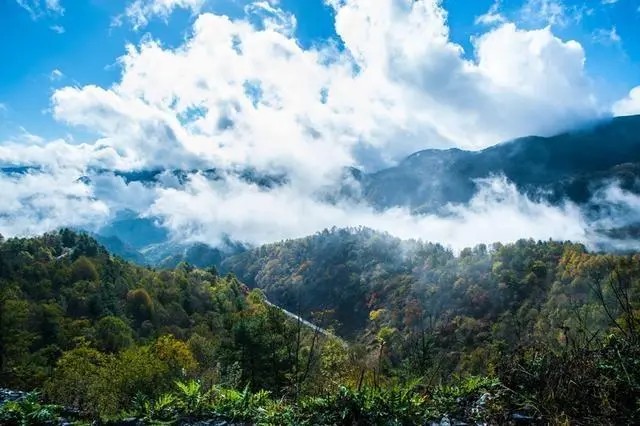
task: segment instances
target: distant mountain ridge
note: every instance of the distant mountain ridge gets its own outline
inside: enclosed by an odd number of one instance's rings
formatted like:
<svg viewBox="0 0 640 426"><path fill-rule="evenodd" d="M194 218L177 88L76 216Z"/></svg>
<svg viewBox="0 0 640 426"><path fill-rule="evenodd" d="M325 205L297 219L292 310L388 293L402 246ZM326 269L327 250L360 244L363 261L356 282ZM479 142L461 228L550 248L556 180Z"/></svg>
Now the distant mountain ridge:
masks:
<svg viewBox="0 0 640 426"><path fill-rule="evenodd" d="M92 235L110 251L130 261L143 265L147 265L170 269L175 268L180 262L185 262L197 267L218 267L225 257L244 251L244 246L230 241L223 247L214 247L201 243L188 243L175 241L164 228L159 225L153 218L141 218L131 211L125 211L119 213L113 221L100 229Z"/></svg>
<svg viewBox="0 0 640 426"><path fill-rule="evenodd" d="M408 207L416 213L432 212L448 203L464 203L469 201L477 190L475 180L502 174L522 191L535 198L542 197L554 203L566 198L579 204L588 202L595 191L613 180L618 180L623 188L640 194L640 115L615 118L588 128L551 137L526 137L507 142L476 152L456 149L442 150L429 149L412 154L396 166L374 173L360 175L364 198L379 209L400 206Z"/></svg>
<svg viewBox="0 0 640 426"><path fill-rule="evenodd" d="M477 192L479 179L502 176L517 186L518 190L535 200L558 204L568 200L581 207L585 216L595 216L612 207L601 205L593 196L612 183L633 194L640 194L640 116L617 117L587 128L550 137L525 137L499 144L480 151L466 151L455 148L443 150L429 149L414 153L395 166L369 174L355 168L346 170L342 179L349 184L335 190L334 199L345 198L357 202L366 202L381 211L393 207L408 207L414 214L437 213L449 204L466 204ZM142 258L149 265L174 266L181 261L195 262L197 266L207 266L205 260L218 267L226 257L244 251L244 246L229 242L227 249L209 248L208 253L205 245L190 247L169 242L168 235L153 219L125 215L101 231L100 235L120 238L125 246L132 246L134 250L124 250L104 239L100 241L129 260L138 261ZM637 239L640 223L632 223L624 226L600 230L604 235L617 240ZM267 176L246 172L244 178L267 189L287 182L284 176ZM157 179L158 173L127 173L127 178L144 183ZM222 179L218 173L207 171L203 175L213 179ZM184 173L173 171L173 175L185 177ZM360 186L354 191L353 182Z"/></svg>
<svg viewBox="0 0 640 426"><path fill-rule="evenodd" d="M354 168L345 169L336 180L342 182L318 195L323 202L334 203L339 200L370 205L380 211L395 207L406 207L414 214L441 213L451 204L467 204L477 193L481 179L503 176L531 199L557 205L569 200L578 206L587 220L596 221L604 214L621 215L620 207L608 205L596 196L612 184L631 194L640 195L640 116L616 117L579 130L548 137L529 136L502 143L480 151L466 151L454 148L445 150L429 149L411 154L395 166L371 173ZM182 261L197 262L197 266L206 266L203 261L219 265L224 257L244 250L243 246L229 239L225 247L209 247L175 242L156 218L139 215L131 211L120 211L111 222L97 231L96 236L105 246L129 260L144 264L173 266ZM217 181L231 177L257 185L265 191L288 183L286 174L270 174L247 168L227 171L214 169L198 170L89 170L78 178L89 185L96 176L110 174L120 177L127 183L134 182L150 186L183 185L196 173L211 181ZM638 220L622 224L606 224L598 231L610 238L629 241L637 239L640 226L640 214L634 214ZM32 165L0 164L0 175L17 175L42 171L41 167Z"/></svg>

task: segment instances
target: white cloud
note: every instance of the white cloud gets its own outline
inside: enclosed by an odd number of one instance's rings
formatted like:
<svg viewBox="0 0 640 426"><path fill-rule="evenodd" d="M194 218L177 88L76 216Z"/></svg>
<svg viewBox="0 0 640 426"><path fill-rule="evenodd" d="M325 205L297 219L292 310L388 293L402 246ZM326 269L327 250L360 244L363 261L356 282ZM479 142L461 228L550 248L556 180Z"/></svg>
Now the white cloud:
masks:
<svg viewBox="0 0 640 426"><path fill-rule="evenodd" d="M46 9L50 11L60 15L64 14L64 9L61 5L59 0L45 0L45 3Z"/></svg>
<svg viewBox="0 0 640 426"><path fill-rule="evenodd" d="M165 147L159 141L155 149L185 150L213 162L296 168L305 171L320 158L332 159L337 167L353 164L353 148L369 148L384 160L396 159L420 148L458 146L464 148L482 148L502 140L533 133L548 134L598 114L584 70L585 52L577 42L560 40L547 29L523 32L513 24L500 25L475 40L476 61L464 60L461 47L450 41L445 12L436 0L383 0L374 7L362 0L332 3L336 10L336 29L348 51L345 55L329 48L304 50L288 31L296 21L270 4L259 1L247 10L268 11L259 30L245 21L233 21L226 17L203 13L196 21L192 37L179 49L166 49L150 40L137 47L130 46L121 61L124 69L121 83L109 89L94 87L66 89L54 95L54 109L59 120L98 129L103 136L124 139L121 149L135 150L138 142L147 147L149 138L142 132L162 126L169 137ZM148 148L141 151L148 158Z"/></svg>
<svg viewBox="0 0 640 426"><path fill-rule="evenodd" d="M527 22L538 24L553 26L565 26L571 20L566 5L560 0L528 0L523 6L521 11L522 19Z"/></svg>
<svg viewBox="0 0 640 426"><path fill-rule="evenodd" d="M620 100L614 104L612 110L614 115L619 116L623 116L640 114L640 86L639 86L632 89L626 98Z"/></svg>
<svg viewBox="0 0 640 426"><path fill-rule="evenodd" d="M543 27L547 26L560 28L579 23L583 20L584 16L590 16L594 13L594 9L587 6L588 3L568 5L562 0L526 0L519 12L518 21L524 24L537 27Z"/></svg>
<svg viewBox="0 0 640 426"><path fill-rule="evenodd" d="M585 53L581 45L575 41L563 41L553 35L549 28L529 31L520 30L510 22L480 37L475 43L479 60L478 69L498 88L505 88L526 98L517 100L529 105L546 104L558 110L566 110L569 116L573 113L588 114L593 112L594 100L591 94L589 82L584 73ZM576 103L568 102L564 105L555 104L554 99L560 96L577 96ZM521 55L517 51L526 51Z"/></svg>
<svg viewBox="0 0 640 426"><path fill-rule="evenodd" d="M500 13L501 0L495 0L495 1L490 8L485 14L476 17L475 22L477 24L487 25L489 26L497 24L501 24L507 22L507 18Z"/></svg>
<svg viewBox="0 0 640 426"><path fill-rule="evenodd" d="M17 4L28 12L32 19L36 20L46 15L53 16L62 16L65 11L60 2L60 0L16 0Z"/></svg>
<svg viewBox="0 0 640 426"><path fill-rule="evenodd" d="M435 145L439 138L442 145L455 145L465 148L479 148L523 134L548 133L581 117L595 115L588 81L584 72L584 51L576 41L565 42L554 36L549 28L535 31L521 31L513 24L505 24L491 30L475 40L476 60L472 62L461 59L462 49L450 41L445 13L436 2L415 2L410 7L408 2L387 1L375 8L367 7L365 2L352 1L339 8L337 16L337 30L364 71L360 79L378 80L376 87L390 87L391 92L385 100L385 105L391 105L405 121L402 126L415 132L402 138L415 147L426 139ZM557 87L569 96L558 102ZM387 136L398 141L400 135Z"/></svg>
<svg viewBox="0 0 640 426"><path fill-rule="evenodd" d="M46 140L40 136L39 136L28 131L23 127L19 127L21 132L19 136L18 140L31 144L43 144Z"/></svg>
<svg viewBox="0 0 640 426"><path fill-rule="evenodd" d="M403 236L419 236L457 246L478 242L525 237L585 239L586 232L575 208L532 203L504 181L487 181L468 207L452 206L449 217L413 216L400 208L381 213L363 204L332 204L322 201L323 190L336 182L345 166L373 167L396 160L416 150L431 147L483 148L506 139L529 134L550 134L600 114L584 69L585 53L580 43L559 39L550 28L528 31L504 21L473 40L472 60L450 39L446 12L438 0L340 0L329 1L335 12L337 33L345 45L343 52L330 45L305 49L294 37L295 17L279 9L274 2L259 2L247 7L248 19L235 19L208 13L197 16L191 36L178 48L167 48L147 37L139 46L129 46L120 61L123 76L112 87L66 87L55 91L51 102L55 119L97 133L97 140L79 144L62 141L23 147L16 143L0 145L0 161L10 164L44 164L58 185L66 179L93 214L70 217L80 223L104 219L130 203L141 215L158 215L175 234L212 243L225 234L243 241L262 242L314 232L325 226L367 225ZM228 171L249 169L259 174L286 175L286 183L273 189L259 188L231 177L214 183L196 175L185 185L144 186L125 183L118 177L96 177L89 172L94 169L129 170L145 168L216 169L223 175ZM190 0L174 1L134 1L126 14L139 29L155 16L166 19L176 6L198 13L203 1ZM33 193L31 182L13 179L13 204L21 202L20 192ZM78 174L94 176L90 183L75 184ZM57 196L62 207L71 206L64 193ZM22 222L12 221L17 230L28 229ZM494 233L492 223L504 224L499 232ZM68 225L61 214L54 218Z"/></svg>
<svg viewBox="0 0 640 426"><path fill-rule="evenodd" d="M68 87L56 91L52 98L54 117L69 124L82 126L103 136L98 143L116 150L119 160L119 167L130 169L149 167L171 167L187 169L205 165L198 157L198 151L188 149L192 143L186 130L180 125L178 117L160 109L152 107L141 99L124 97L113 91L100 88L96 86L87 86L81 89Z"/></svg>
<svg viewBox="0 0 640 426"><path fill-rule="evenodd" d="M555 207L533 202L519 193L515 187L502 179L492 179L480 182L480 191L467 206L450 205L446 216L427 215L415 216L405 209L397 208L380 213L368 206L359 204L333 205L319 202L309 197L301 197L298 192L286 187L266 192L237 180L225 183L208 181L196 175L184 190L172 189L160 190L160 194L150 211L179 236L188 240L222 244L225 235L230 235L241 241L252 244L258 244L286 238L301 237L329 227L365 226L384 231L403 238L418 238L441 243L459 249L482 242L514 241L525 236L543 240L551 238L584 241L588 239L585 225L577 208L573 206Z"/></svg>
<svg viewBox="0 0 640 426"><path fill-rule="evenodd" d="M65 29L63 26L59 25L54 25L49 28L52 30L52 31L58 34L64 34L66 30Z"/></svg>
<svg viewBox="0 0 640 426"><path fill-rule="evenodd" d="M264 28L274 30L291 36L294 32L297 24L296 16L284 11L271 3L277 3L277 0L260 0L246 5L244 9L247 16L254 16L261 20Z"/></svg>
<svg viewBox="0 0 640 426"><path fill-rule="evenodd" d="M175 9L183 9L190 10L194 15L200 11L206 0L134 0L126 9L124 16L131 21L135 29L139 29L145 27L151 19L157 17L166 20ZM114 23L118 24L121 22L122 17L118 17Z"/></svg>
<svg viewBox="0 0 640 426"><path fill-rule="evenodd" d="M73 168L80 171L92 167L99 168L103 167L116 169L124 166L117 152L109 147L98 145L80 144L74 145L64 140L45 141L42 137L28 133L24 128L19 136L7 142L0 144L0 166L13 166L20 165L34 167L42 166L53 173L59 169Z"/></svg>
<svg viewBox="0 0 640 426"><path fill-rule="evenodd" d="M95 199L92 194L92 189L77 179L79 177L77 171L71 169L67 170L58 169L55 173L43 172L30 172L23 175L0 175L0 234L7 235L27 235L43 233L61 226L82 226L92 229L107 219L108 209L104 202Z"/></svg>
<svg viewBox="0 0 640 426"><path fill-rule="evenodd" d="M64 75L59 69L56 69L52 70L49 76L49 78L51 81L55 81L59 80L64 77Z"/></svg>
<svg viewBox="0 0 640 426"><path fill-rule="evenodd" d="M611 29L599 29L594 32L593 36L593 40L597 43L608 45L618 45L623 41L617 31L617 29L614 25Z"/></svg>

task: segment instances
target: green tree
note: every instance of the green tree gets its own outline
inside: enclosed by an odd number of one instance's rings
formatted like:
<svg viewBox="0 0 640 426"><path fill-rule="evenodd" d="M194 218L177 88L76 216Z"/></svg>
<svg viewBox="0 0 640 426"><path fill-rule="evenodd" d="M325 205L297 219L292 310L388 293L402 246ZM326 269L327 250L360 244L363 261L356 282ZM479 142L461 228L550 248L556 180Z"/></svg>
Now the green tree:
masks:
<svg viewBox="0 0 640 426"><path fill-rule="evenodd" d="M138 323L141 323L147 320L151 320L154 312L154 304L152 299L148 292L144 289L135 289L127 293L126 301L127 305L127 310Z"/></svg>
<svg viewBox="0 0 640 426"><path fill-rule="evenodd" d="M99 280L99 275L97 271L96 267L92 261L88 258L84 256L80 256L71 266L72 273L71 274L74 282L83 280L88 281L94 282Z"/></svg>
<svg viewBox="0 0 640 426"><path fill-rule="evenodd" d="M82 346L64 353L58 361L53 375L45 385L45 394L51 399L66 406L88 411L95 414L100 413L115 412L117 405L115 393L119 390L113 386L113 358L87 346Z"/></svg>
<svg viewBox="0 0 640 426"><path fill-rule="evenodd" d="M120 318L112 316L108 316L99 320L95 327L95 335L97 347L102 351L112 353L118 352L130 346L133 342L133 333L131 327Z"/></svg>
<svg viewBox="0 0 640 426"><path fill-rule="evenodd" d="M22 368L28 360L29 350L32 345L37 339L37 335L29 329L30 306L27 301L12 297L11 292L4 290L0 296L0 353L2 380L3 383L9 385L20 385L21 381L29 377L20 377L29 374Z"/></svg>

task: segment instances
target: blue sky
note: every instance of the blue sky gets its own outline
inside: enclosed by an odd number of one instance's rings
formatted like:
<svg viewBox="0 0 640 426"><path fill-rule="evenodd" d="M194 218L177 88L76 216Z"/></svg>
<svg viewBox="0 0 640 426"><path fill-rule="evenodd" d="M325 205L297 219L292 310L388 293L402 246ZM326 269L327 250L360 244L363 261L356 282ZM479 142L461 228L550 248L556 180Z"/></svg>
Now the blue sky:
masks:
<svg viewBox="0 0 640 426"><path fill-rule="evenodd" d="M6 0L0 3L0 61L4 64L0 69L0 102L4 105L0 121L0 137L8 137L24 130L48 138L62 136L69 130L56 123L48 112L51 94L56 87L92 84L107 87L118 79L120 72L116 59L124 54L126 43L138 43L150 34L166 46L175 46L181 43L190 31L190 23L196 18L187 10L175 10L167 20L155 18L144 29L135 30L126 22L119 26L112 25L114 18L123 13L129 2L125 0L86 0L62 1L63 13L47 11L42 0L38 14L31 13L18 3L35 5L39 0ZM552 23L553 32L564 40L575 39L585 48L587 60L586 68L599 96L607 103L624 97L632 87L640 84L640 0L599 1L564 0L564 3L544 1L537 2L541 8L546 3L560 3L564 8L564 22ZM294 14L297 19L296 37L304 47L336 39L333 10L321 0L281 0L280 7ZM473 56L472 38L487 30L485 26L475 21L494 4L493 0L444 0L452 40L463 47L468 58ZM546 16L526 16L524 0L505 0L499 4L499 13L526 29L540 28L550 23ZM204 10L236 17L243 16L243 5L241 0L217 0L206 3ZM53 76L54 70L60 71L63 75Z"/></svg>

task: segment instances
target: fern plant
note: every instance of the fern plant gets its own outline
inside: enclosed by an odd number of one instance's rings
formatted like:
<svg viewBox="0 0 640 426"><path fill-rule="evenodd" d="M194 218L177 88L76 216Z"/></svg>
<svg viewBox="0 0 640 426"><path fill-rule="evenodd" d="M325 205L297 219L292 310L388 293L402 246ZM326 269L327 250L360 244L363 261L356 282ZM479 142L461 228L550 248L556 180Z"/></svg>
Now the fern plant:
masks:
<svg viewBox="0 0 640 426"><path fill-rule="evenodd" d="M143 403L144 409L144 415L142 420L147 423L156 424L169 424L175 420L177 413L177 406L176 408L177 399L175 396L169 393L164 393L154 400L147 400Z"/></svg>
<svg viewBox="0 0 640 426"><path fill-rule="evenodd" d="M203 392L202 386L200 382L195 380L191 380L187 383L179 381L175 383L178 390L177 399L177 405L182 414L189 416L201 416L206 409L206 405L211 393L211 390Z"/></svg>
<svg viewBox="0 0 640 426"><path fill-rule="evenodd" d="M28 394L20 400L7 402L0 407L0 424L13 425L43 425L53 422L57 420L61 411L61 407L56 405L41 403L40 394L36 392L33 392Z"/></svg>

